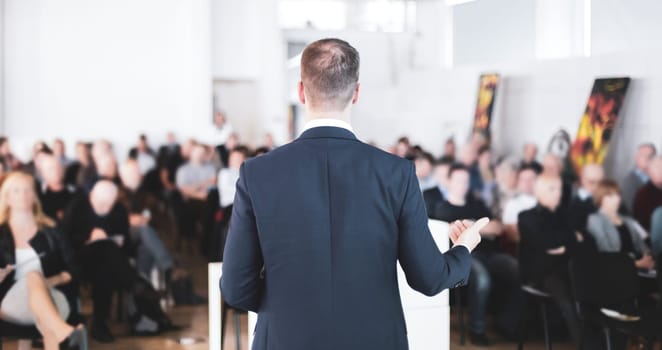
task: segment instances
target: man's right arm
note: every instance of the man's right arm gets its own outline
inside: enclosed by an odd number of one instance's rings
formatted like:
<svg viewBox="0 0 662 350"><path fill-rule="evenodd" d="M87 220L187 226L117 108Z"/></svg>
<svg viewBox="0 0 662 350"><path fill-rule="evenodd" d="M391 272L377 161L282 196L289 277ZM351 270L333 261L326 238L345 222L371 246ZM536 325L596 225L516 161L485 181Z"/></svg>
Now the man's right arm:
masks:
<svg viewBox="0 0 662 350"><path fill-rule="evenodd" d="M444 289L458 287L467 283L471 264L471 255L468 247L456 246L443 254L439 251L428 227L428 217L412 163L409 169L405 196L398 220L399 232L399 247L398 258L405 274L409 285L414 289L428 296L436 295Z"/></svg>

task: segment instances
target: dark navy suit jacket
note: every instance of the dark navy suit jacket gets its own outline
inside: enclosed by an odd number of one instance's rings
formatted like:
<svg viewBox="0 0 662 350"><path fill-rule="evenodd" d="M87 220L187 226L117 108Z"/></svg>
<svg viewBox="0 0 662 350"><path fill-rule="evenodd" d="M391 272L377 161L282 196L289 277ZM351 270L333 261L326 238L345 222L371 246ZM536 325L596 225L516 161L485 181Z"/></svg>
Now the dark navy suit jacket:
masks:
<svg viewBox="0 0 662 350"><path fill-rule="evenodd" d="M470 271L471 257L466 247L456 247L441 255L428 228L428 218L412 162L389 154L361 142L348 130L334 127L317 127L304 132L300 138L267 154L248 161L241 168L225 251L221 287L224 299L233 307L258 312L253 350L399 350L408 348L406 327L399 294L396 265L399 261L412 288L426 295L434 295L447 288L465 284Z"/></svg>

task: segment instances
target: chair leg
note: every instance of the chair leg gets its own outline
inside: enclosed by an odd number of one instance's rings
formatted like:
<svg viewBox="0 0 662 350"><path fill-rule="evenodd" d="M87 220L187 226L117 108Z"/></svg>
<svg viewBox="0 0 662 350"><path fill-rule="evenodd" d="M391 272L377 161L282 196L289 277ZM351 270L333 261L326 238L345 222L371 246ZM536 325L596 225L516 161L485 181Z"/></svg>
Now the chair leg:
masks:
<svg viewBox="0 0 662 350"><path fill-rule="evenodd" d="M583 319L581 322L580 328L579 341L578 346L578 350L583 350L584 348L585 331L586 327L586 323Z"/></svg>
<svg viewBox="0 0 662 350"><path fill-rule="evenodd" d="M525 304L521 311L520 316L518 328L518 350L523 350L523 344L524 344L528 329L527 324L527 311L531 303L530 298L525 296Z"/></svg>
<svg viewBox="0 0 662 350"><path fill-rule="evenodd" d="M551 350L552 348L549 329L546 303L545 301L541 301L541 311L543 322L543 327L545 343L546 350Z"/></svg>
<svg viewBox="0 0 662 350"><path fill-rule="evenodd" d="M234 310L233 311L233 315L235 327L236 344L236 348L237 350L241 350L241 329L240 318L240 314L236 309Z"/></svg>
<svg viewBox="0 0 662 350"><path fill-rule="evenodd" d="M611 350L612 348L610 333L610 329L606 327L605 326L604 331L606 344L606 348L607 350Z"/></svg>
<svg viewBox="0 0 662 350"><path fill-rule="evenodd" d="M463 313L463 309L462 304L461 295L459 290L455 290L455 305L457 310L460 336L460 344L464 347L466 340L465 327Z"/></svg>

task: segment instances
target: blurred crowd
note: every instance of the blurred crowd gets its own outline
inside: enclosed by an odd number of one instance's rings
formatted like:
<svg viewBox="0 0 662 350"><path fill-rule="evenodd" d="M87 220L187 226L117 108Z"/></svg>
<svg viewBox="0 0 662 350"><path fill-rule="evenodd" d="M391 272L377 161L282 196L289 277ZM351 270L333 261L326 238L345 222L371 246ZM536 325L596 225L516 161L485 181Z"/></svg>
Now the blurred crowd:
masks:
<svg viewBox="0 0 662 350"><path fill-rule="evenodd" d="M221 112L216 115L214 127L199 141L191 138L180 143L172 132L168 134L166 143L154 149L144 134L126 156L117 155L110 140L77 143L74 158L68 157L63 140L35 143L31 159L24 164L12 154L9 138L0 136L0 173L3 182L0 193L0 309L3 321L23 325L37 324L47 343L68 340L83 321L79 311L81 288L89 290L93 306L90 334L101 343L115 340L108 323L114 293L123 293L130 299L127 324L133 333L157 333L177 329L158 304L166 293L178 304L197 304L207 302L193 290L190 272L175 259L176 254L201 254L209 261L221 261L240 167L245 160L269 152L276 147L270 134L255 150L242 144ZM467 307L469 338L476 346L489 346L488 325L507 338L515 340L525 308L522 285L529 285L549 293L558 307L559 321L570 337L579 343L581 328L568 277L568 262L575 256L603 252L626 253L640 271L653 271L662 251L662 160L652 143L641 144L634 153L635 165L624 179L614 180L597 164L588 164L574 177L566 159L551 153L540 155L536 144L527 143L520 154L496 155L484 137L475 137L458 147L453 139L446 141L442 154L434 155L403 136L388 151L415 163L416 172L429 217L448 222L491 217L473 261L469 285L457 292ZM655 307L655 294L659 298L660 288L653 279L642 281L640 306ZM163 286L154 281L154 276L161 276ZM26 302L25 294L40 302ZM494 323L488 322L488 315L494 315Z"/></svg>

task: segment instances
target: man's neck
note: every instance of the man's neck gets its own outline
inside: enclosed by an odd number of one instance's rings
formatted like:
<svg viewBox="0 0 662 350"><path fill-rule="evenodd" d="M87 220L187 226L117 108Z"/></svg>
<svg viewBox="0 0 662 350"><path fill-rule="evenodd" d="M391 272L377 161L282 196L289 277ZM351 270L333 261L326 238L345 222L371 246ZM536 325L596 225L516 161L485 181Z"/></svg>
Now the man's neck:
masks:
<svg viewBox="0 0 662 350"><path fill-rule="evenodd" d="M311 121L317 119L337 119L351 124L351 119L350 106L341 111L335 110L318 110L312 109L306 104L306 120Z"/></svg>
<svg viewBox="0 0 662 350"><path fill-rule="evenodd" d="M51 191L54 192L59 192L63 190L64 188L64 184L62 183L55 183L51 184L48 184L47 188Z"/></svg>

